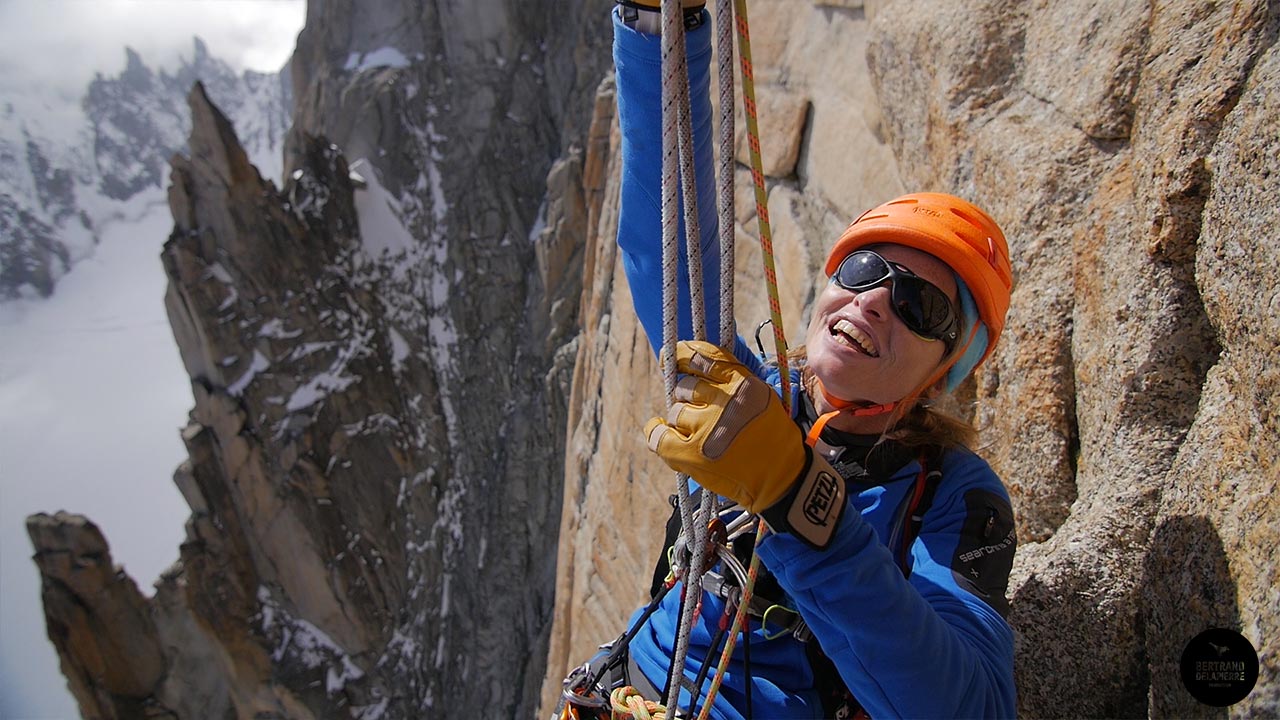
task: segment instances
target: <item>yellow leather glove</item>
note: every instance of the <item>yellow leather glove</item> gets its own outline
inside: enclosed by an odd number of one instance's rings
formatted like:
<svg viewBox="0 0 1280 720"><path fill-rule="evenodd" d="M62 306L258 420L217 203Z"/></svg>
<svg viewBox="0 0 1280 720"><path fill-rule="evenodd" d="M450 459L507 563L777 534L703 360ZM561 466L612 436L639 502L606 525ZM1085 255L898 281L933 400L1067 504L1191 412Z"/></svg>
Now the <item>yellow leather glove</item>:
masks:
<svg viewBox="0 0 1280 720"><path fill-rule="evenodd" d="M816 460L774 390L723 349L704 341L679 342L676 349L677 369L686 375L676 384L676 401L665 418L653 418L644 426L649 447L673 469L687 474L708 490L737 501L753 512L761 513L775 530L791 531L816 547L825 547L844 508L845 482L820 458Z"/></svg>

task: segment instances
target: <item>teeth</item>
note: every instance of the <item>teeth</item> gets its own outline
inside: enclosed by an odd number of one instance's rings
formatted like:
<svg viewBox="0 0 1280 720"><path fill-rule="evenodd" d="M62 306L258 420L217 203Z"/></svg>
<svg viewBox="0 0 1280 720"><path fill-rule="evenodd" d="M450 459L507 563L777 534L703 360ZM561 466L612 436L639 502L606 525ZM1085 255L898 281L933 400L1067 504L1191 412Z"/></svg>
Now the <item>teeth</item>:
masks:
<svg viewBox="0 0 1280 720"><path fill-rule="evenodd" d="M833 326L834 336L838 342L858 349L873 357L877 357L874 344L870 338L847 320L841 319Z"/></svg>

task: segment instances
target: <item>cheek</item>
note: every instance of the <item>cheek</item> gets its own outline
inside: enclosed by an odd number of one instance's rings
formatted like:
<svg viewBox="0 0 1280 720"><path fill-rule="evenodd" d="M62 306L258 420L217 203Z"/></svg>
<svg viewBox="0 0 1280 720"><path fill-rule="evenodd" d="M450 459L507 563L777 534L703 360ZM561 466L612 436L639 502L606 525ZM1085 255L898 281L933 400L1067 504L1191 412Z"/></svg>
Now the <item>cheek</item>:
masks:
<svg viewBox="0 0 1280 720"><path fill-rule="evenodd" d="M915 358L916 373L922 377L918 381L922 382L939 367L945 354L945 346L941 342L924 340L911 335L912 345L910 353L911 357Z"/></svg>
<svg viewBox="0 0 1280 720"><path fill-rule="evenodd" d="M838 298L834 298L830 290L831 286L828 282L815 302L812 317L806 330L806 344L812 345L815 340L820 338L822 334L827 332L827 327L830 315L839 308Z"/></svg>
<svg viewBox="0 0 1280 720"><path fill-rule="evenodd" d="M814 315L806 329L805 340L806 345L812 346L816 340L820 337L820 333L825 329L825 325L822 313L815 307Z"/></svg>

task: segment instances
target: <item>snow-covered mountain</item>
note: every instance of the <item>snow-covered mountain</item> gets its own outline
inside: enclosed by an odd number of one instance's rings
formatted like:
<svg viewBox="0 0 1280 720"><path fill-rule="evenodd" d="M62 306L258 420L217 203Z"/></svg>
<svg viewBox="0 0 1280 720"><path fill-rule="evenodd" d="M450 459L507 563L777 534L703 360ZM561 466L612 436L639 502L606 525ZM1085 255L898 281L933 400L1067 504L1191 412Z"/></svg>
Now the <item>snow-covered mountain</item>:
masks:
<svg viewBox="0 0 1280 720"><path fill-rule="evenodd" d="M185 150L191 123L185 98L195 81L202 80L209 94L233 122L248 154L265 178L280 177L283 140L290 123L291 96L288 70L277 73L245 72L238 76L226 63L210 55L202 40L194 39L194 54L174 69L153 69L133 49L126 49L126 68L116 77L96 76L79 101L57 106L10 97L0 101L0 300L24 296L50 296L59 279L79 261L92 253L104 223L127 213L125 204L157 200L167 178L169 157Z"/></svg>

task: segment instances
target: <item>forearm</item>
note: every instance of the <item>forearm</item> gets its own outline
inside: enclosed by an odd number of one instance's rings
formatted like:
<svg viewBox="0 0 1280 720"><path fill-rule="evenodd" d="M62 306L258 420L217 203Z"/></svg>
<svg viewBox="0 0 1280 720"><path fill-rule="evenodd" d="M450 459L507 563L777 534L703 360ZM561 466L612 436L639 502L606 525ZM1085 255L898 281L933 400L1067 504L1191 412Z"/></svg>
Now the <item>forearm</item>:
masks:
<svg viewBox="0 0 1280 720"><path fill-rule="evenodd" d="M662 346L663 295L662 290L662 166L661 39L657 36L638 32L622 25L616 14L613 19L615 36L614 49L623 163L619 217L618 243L638 316L655 351ZM704 294L709 340L719 343L719 262L709 90L710 27L706 24L686 34L687 45L699 224L699 245L702 249ZM688 273L683 260L685 230L682 210L680 214L681 264L678 274L679 312L679 335L681 339L693 338Z"/></svg>

